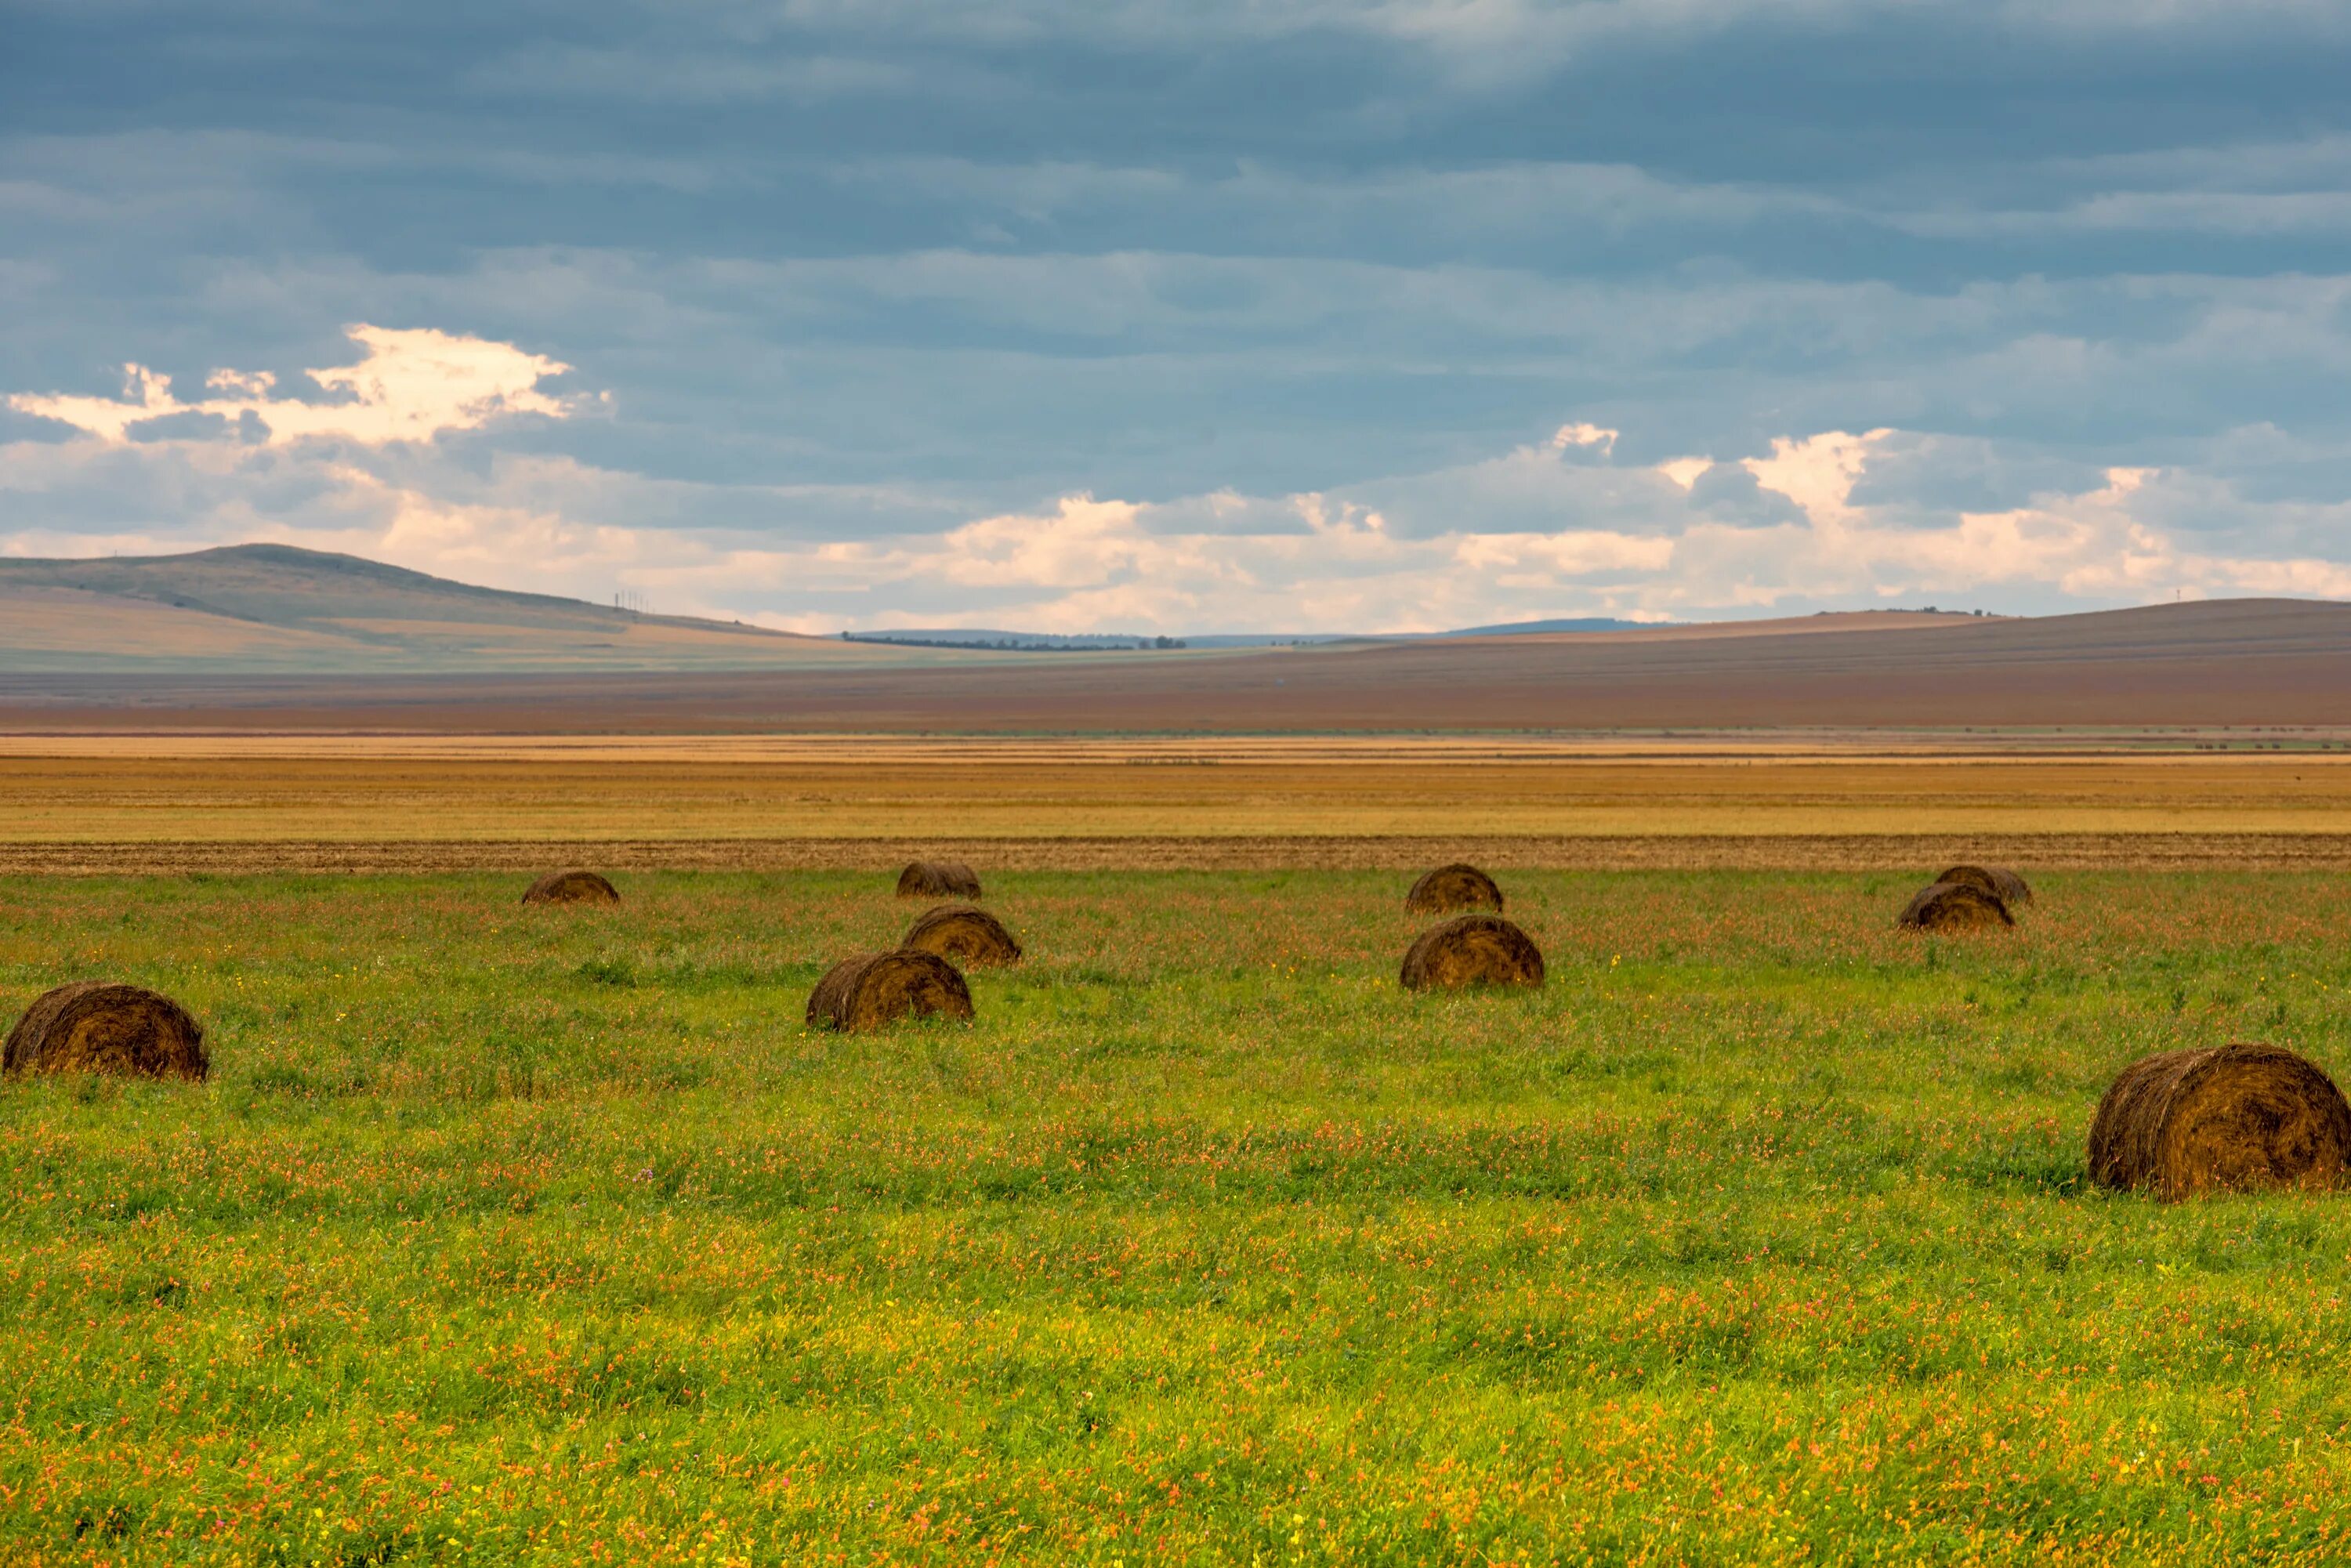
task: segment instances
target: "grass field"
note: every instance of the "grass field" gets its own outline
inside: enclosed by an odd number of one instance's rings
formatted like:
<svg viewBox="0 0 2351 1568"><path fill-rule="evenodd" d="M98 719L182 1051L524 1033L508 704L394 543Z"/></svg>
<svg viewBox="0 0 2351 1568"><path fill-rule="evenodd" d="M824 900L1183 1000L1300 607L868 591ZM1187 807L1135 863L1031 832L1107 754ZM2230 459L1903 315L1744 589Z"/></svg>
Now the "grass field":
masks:
<svg viewBox="0 0 2351 1568"><path fill-rule="evenodd" d="M1552 969L1539 993L1428 998L1396 988L1403 880L1379 873L1015 874L990 883L1034 962L975 978L978 1021L844 1039L804 1032L801 1002L826 958L891 939L911 915L872 875L638 875L618 914L520 909L511 876L0 880L0 1008L68 978L116 975L172 991L210 1023L215 1076L201 1089L57 1079L0 1085L0 1561L76 1562L1229 1563L2340 1561L2351 1469L2351 1212L2339 1198L2272 1196L2162 1207L2083 1187L2083 1134L2105 1081L2141 1052L2251 1036L2351 1063L2351 893L2337 875L2056 873L2018 933L1970 941L1901 937L1889 921L1918 876L1667 873L1504 877Z"/></svg>

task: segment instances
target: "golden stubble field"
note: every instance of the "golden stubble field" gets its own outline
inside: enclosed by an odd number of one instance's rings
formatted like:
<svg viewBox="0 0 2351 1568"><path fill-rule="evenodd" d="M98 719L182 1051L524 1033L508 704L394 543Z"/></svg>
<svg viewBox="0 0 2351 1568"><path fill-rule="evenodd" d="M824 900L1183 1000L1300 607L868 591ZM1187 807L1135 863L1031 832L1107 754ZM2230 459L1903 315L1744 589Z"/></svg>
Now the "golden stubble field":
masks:
<svg viewBox="0 0 2351 1568"><path fill-rule="evenodd" d="M1040 865L1410 864L1441 843L1521 863L1869 865L1964 844L2067 864L2327 864L2351 858L2351 755L2321 751L2124 753L2034 737L2005 748L1991 741L1460 739L1031 740L844 737L0 737L0 862L21 869L254 868L351 863L390 869L530 862L536 846L605 847L623 863L743 866L876 862L919 844L986 844L1002 863ZM73 846L119 846L123 858L84 866Z"/></svg>

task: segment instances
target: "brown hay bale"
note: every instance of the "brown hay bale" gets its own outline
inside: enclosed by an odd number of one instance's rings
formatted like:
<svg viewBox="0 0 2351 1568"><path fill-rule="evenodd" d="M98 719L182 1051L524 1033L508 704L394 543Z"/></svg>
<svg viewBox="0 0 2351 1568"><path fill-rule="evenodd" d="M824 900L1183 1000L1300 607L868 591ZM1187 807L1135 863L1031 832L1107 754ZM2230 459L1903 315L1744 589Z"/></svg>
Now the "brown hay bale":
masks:
<svg viewBox="0 0 2351 1568"><path fill-rule="evenodd" d="M856 956L838 963L820 978L808 1003L807 1020L811 1026L856 1030L874 1028L905 1017L943 1016L964 1019L974 1016L970 996L962 976L948 961L931 952L903 949Z"/></svg>
<svg viewBox="0 0 2351 1568"><path fill-rule="evenodd" d="M583 869L548 873L534 882L522 896L523 904L619 904L622 898L612 884L601 875Z"/></svg>
<svg viewBox="0 0 2351 1568"><path fill-rule="evenodd" d="M1497 915L1472 914L1457 916L1428 928L1414 942L1402 962L1401 983L1409 989L1446 988L1481 984L1541 985L1545 977L1544 961L1535 945L1517 925Z"/></svg>
<svg viewBox="0 0 2351 1568"><path fill-rule="evenodd" d="M933 953L965 965L987 967L1017 964L1022 957L1022 947L1003 925L988 912L966 903L937 905L917 917L902 940L901 947Z"/></svg>
<svg viewBox="0 0 2351 1568"><path fill-rule="evenodd" d="M2280 1187L2321 1188L2339 1185L2351 1160L2351 1105L2323 1069L2291 1051L2260 1043L2235 1043L2155 1054L2126 1066L2101 1099L2088 1139L2089 1173L2102 1185L2121 1189L2151 1189L2166 1202L2200 1191Z"/></svg>
<svg viewBox="0 0 2351 1568"><path fill-rule="evenodd" d="M1936 882L1970 885L1993 895L2011 907L2032 902L2033 896L2029 886L2020 874L2006 867L1959 864L1947 869L1936 878Z"/></svg>
<svg viewBox="0 0 2351 1568"><path fill-rule="evenodd" d="M1408 914L1444 914L1461 909L1488 908L1499 913L1505 907L1502 894L1491 878L1479 868L1458 862L1428 872L1416 880L1408 893L1405 904Z"/></svg>
<svg viewBox="0 0 2351 1568"><path fill-rule="evenodd" d="M2012 926L2015 921L1998 895L1969 883L1938 882L1919 891L1903 911L1897 922L1902 928L1938 932Z"/></svg>
<svg viewBox="0 0 2351 1568"><path fill-rule="evenodd" d="M156 992L131 985L79 981L53 988L35 1000L7 1036L2 1059L8 1072L82 1071L204 1080L209 1071L201 1026L174 1001Z"/></svg>
<svg viewBox="0 0 2351 1568"><path fill-rule="evenodd" d="M980 883L971 867L963 862L919 861L909 864L901 873L896 891L899 897L946 897L977 901L982 896Z"/></svg>

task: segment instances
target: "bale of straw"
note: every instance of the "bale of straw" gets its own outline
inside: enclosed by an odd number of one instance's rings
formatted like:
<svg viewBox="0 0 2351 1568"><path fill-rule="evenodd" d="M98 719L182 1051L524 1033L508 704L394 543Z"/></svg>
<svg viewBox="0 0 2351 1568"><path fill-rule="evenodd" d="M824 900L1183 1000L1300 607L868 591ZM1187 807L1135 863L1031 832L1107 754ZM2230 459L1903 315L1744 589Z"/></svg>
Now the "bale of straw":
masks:
<svg viewBox="0 0 2351 1568"><path fill-rule="evenodd" d="M1966 883L1937 882L1919 891L1902 912L1897 924L1905 929L1941 932L2012 926L2016 922L1999 895Z"/></svg>
<svg viewBox="0 0 2351 1568"><path fill-rule="evenodd" d="M1544 961L1533 942L1514 924L1496 915L1474 914L1456 916L1428 928L1410 946L1401 969L1401 983L1409 989L1445 988L1484 984L1541 985L1545 977Z"/></svg>
<svg viewBox="0 0 2351 1568"><path fill-rule="evenodd" d="M900 946L932 953L971 967L1018 964L1023 956L1019 943L994 915L975 905L958 903L937 905L919 916L906 931Z"/></svg>
<svg viewBox="0 0 2351 1568"><path fill-rule="evenodd" d="M2099 1103L2088 1139L2089 1169L2094 1179L2110 1188L2151 1190L2166 1202L2202 1191L2334 1186L2351 1166L2351 1105L2323 1069L2289 1050L2254 1042L2162 1052L2133 1062L2118 1075Z"/></svg>
<svg viewBox="0 0 2351 1568"><path fill-rule="evenodd" d="M1962 883L1992 894L2011 908L2032 902L2033 895L2024 878L2007 867L1960 864L1948 868L1935 879L1938 883Z"/></svg>
<svg viewBox="0 0 2351 1568"><path fill-rule="evenodd" d="M974 1015L970 994L961 974L945 957L917 950L900 949L853 956L838 963L820 978L808 1003L807 1020L812 1026L851 1030L870 1030L909 1016L968 1019Z"/></svg>
<svg viewBox="0 0 2351 1568"><path fill-rule="evenodd" d="M522 896L523 904L619 904L622 898L612 884L601 875L586 870L571 870L549 873L535 881Z"/></svg>
<svg viewBox="0 0 2351 1568"><path fill-rule="evenodd" d="M976 901L982 896L979 881L969 865L957 862L919 861L909 864L901 873L896 891L899 897L955 898Z"/></svg>
<svg viewBox="0 0 2351 1568"><path fill-rule="evenodd" d="M154 991L125 984L78 982L53 988L35 1000L9 1033L0 1056L9 1072L86 1071L153 1077L206 1078L209 1064L200 1024L174 1001Z"/></svg>
<svg viewBox="0 0 2351 1568"><path fill-rule="evenodd" d="M1480 908L1500 912L1504 906L1503 896L1494 881L1479 868L1458 862L1428 872L1418 878L1408 892L1405 905L1407 913L1429 915L1450 913L1457 910Z"/></svg>

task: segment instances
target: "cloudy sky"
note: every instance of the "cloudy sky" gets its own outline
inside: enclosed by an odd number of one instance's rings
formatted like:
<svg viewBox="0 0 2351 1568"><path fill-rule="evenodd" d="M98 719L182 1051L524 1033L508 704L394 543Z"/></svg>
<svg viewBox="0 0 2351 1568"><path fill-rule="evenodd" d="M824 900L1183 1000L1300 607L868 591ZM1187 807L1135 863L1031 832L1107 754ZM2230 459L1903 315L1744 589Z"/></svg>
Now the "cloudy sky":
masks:
<svg viewBox="0 0 2351 1568"><path fill-rule="evenodd" d="M1057 631L1416 630L1556 614L1688 619L1921 602L2034 612L2239 593L2351 596L2351 5L2317 0L517 0L352 5L331 0L0 0L0 553L101 555L267 538L348 550L462 578L820 629L963 623Z"/></svg>

